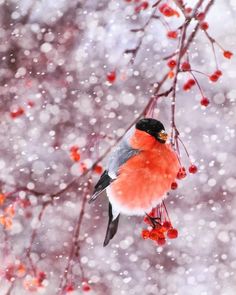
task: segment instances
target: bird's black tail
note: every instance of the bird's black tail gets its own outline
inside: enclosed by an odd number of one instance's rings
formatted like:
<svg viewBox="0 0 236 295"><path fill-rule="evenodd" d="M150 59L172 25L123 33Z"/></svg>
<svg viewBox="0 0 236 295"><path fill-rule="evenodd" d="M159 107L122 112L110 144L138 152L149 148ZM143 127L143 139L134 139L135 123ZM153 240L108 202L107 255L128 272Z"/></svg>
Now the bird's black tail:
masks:
<svg viewBox="0 0 236 295"><path fill-rule="evenodd" d="M117 216L116 219L113 220L112 207L111 203L109 203L109 217L107 229L105 239L103 244L104 248L115 235L117 231L118 227L119 219L120 215Z"/></svg>

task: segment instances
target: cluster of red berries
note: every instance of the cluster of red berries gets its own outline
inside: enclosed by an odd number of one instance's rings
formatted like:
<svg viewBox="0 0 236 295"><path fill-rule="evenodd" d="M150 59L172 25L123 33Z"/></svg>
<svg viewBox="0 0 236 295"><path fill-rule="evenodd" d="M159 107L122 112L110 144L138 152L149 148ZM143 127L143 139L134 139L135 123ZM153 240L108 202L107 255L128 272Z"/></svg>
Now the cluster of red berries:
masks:
<svg viewBox="0 0 236 295"><path fill-rule="evenodd" d="M74 291L76 290L74 284L70 283L67 285L66 285L64 289L65 293L69 293ZM82 291L87 292L89 292L91 290L91 286L86 282L83 282L82 285Z"/></svg>
<svg viewBox="0 0 236 295"><path fill-rule="evenodd" d="M70 155L71 159L75 162L79 162L81 158L80 152L79 151L79 147L75 145L70 148ZM103 169L101 165L97 164L93 166L92 169L95 173L100 174L103 172ZM88 169L87 165L83 162L81 162L80 165L80 169L82 173L86 172Z"/></svg>
<svg viewBox="0 0 236 295"><path fill-rule="evenodd" d="M149 5L148 1L143 1L139 4L138 5L136 4L141 1L139 0L134 0L134 2L133 0L134 4L138 6L135 7L134 10L135 13L140 13L141 11L146 10L149 6ZM132 0L125 0L125 2L129 2L128 3L132 2Z"/></svg>
<svg viewBox="0 0 236 295"><path fill-rule="evenodd" d="M194 79L189 79L183 86L183 90L185 91L189 91L196 83Z"/></svg>
<svg viewBox="0 0 236 295"><path fill-rule="evenodd" d="M25 113L24 109L21 107L17 107L19 108L15 110L10 113L11 118L13 119L17 118L21 116Z"/></svg>
<svg viewBox="0 0 236 295"><path fill-rule="evenodd" d="M70 149L70 156L73 161L77 162L79 161L81 157L79 151L79 147L77 146L72 146Z"/></svg>
<svg viewBox="0 0 236 295"><path fill-rule="evenodd" d="M159 8L159 10L164 16L169 17L177 16L178 17L180 16L178 12L171 7L166 3L162 4Z"/></svg>
<svg viewBox="0 0 236 295"><path fill-rule="evenodd" d="M216 70L213 74L209 76L210 81L215 82L219 81L218 80L222 75L222 71L218 70Z"/></svg>
<svg viewBox="0 0 236 295"><path fill-rule="evenodd" d="M187 175L187 173L185 167L181 167L178 172L176 177L179 181L180 180L186 177ZM198 170L196 165L192 164L191 164L188 169L188 170L190 174L193 174L197 173ZM171 189L174 190L178 188L178 184L177 182L173 182L171 185Z"/></svg>
<svg viewBox="0 0 236 295"><path fill-rule="evenodd" d="M168 238L170 239L174 239L178 237L178 230L172 227L171 223L169 221L165 221L161 224L162 223L158 223L150 230L146 229L142 230L142 232L141 234L143 239L150 239L154 241L160 246L164 245L166 243L166 239ZM147 218L149 217L145 217L145 220L149 219ZM145 221L145 222L150 224L149 222Z"/></svg>

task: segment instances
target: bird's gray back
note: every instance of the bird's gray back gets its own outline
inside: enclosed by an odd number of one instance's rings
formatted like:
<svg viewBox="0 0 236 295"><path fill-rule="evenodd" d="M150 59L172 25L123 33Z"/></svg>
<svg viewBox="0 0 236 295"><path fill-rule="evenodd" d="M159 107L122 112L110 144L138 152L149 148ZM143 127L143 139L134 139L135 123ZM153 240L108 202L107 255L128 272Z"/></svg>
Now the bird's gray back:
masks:
<svg viewBox="0 0 236 295"><path fill-rule="evenodd" d="M118 171L121 165L122 165L126 162L133 156L139 153L139 150L133 149L130 145L130 139L134 133L136 127L132 127L125 135L121 142L120 142L116 148L112 153L109 159L107 171L108 171L108 175L113 179L117 178Z"/></svg>

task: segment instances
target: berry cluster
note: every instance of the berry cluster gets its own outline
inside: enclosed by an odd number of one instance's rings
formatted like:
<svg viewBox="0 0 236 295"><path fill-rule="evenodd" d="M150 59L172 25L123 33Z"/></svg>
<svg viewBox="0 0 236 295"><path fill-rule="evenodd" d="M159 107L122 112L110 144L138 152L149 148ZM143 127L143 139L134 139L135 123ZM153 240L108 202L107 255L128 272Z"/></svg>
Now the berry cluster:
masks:
<svg viewBox="0 0 236 295"><path fill-rule="evenodd" d="M215 82L219 81L218 80L222 75L222 71L218 70L216 70L213 74L209 76L210 81Z"/></svg>
<svg viewBox="0 0 236 295"><path fill-rule="evenodd" d="M81 158L80 152L79 151L79 147L75 145L70 148L70 158L75 162L79 162ZM95 173L100 174L103 172L103 169L101 165L95 164L92 169ZM86 164L83 162L81 162L80 165L80 169L82 173L86 172L88 168Z"/></svg>
<svg viewBox="0 0 236 295"><path fill-rule="evenodd" d="M178 172L176 177L179 181L180 180L186 177L187 175L187 173L185 167L181 167ZM190 174L194 174L197 173L198 170L196 165L192 164L191 164L188 169L188 170ZM178 184L176 181L171 184L171 188L172 190L176 190L178 188Z"/></svg>
<svg viewBox="0 0 236 295"><path fill-rule="evenodd" d="M4 209L4 214L1 214L0 217L0 224L2 224L5 229L10 230L12 226L13 222L13 218L15 214L15 205L13 204L11 204Z"/></svg>
<svg viewBox="0 0 236 295"><path fill-rule="evenodd" d="M70 156L73 161L77 162L79 161L81 157L80 158L79 147L77 146L72 146L70 149Z"/></svg>
<svg viewBox="0 0 236 295"><path fill-rule="evenodd" d="M11 118L14 119L15 119L21 116L25 113L24 109L22 107L18 107L17 109L11 112L10 113Z"/></svg>
<svg viewBox="0 0 236 295"><path fill-rule="evenodd" d="M175 16L179 17L180 16L177 10L174 9L166 3L165 3L161 5L160 5L159 9L160 13L167 17L171 17Z"/></svg>
<svg viewBox="0 0 236 295"><path fill-rule="evenodd" d="M66 285L64 289L65 293L67 293L74 292L76 289L73 283L70 283ZM91 286L86 282L82 282L82 288L81 288L83 292L89 292L91 290Z"/></svg>
<svg viewBox="0 0 236 295"><path fill-rule="evenodd" d="M150 239L156 242L158 246L163 246L166 242L167 238L172 239L174 239L178 237L178 230L174 228L173 227L169 218L164 202L162 202L162 203L152 210L148 215L144 217L144 222L151 227L149 228L151 229L143 229L141 233L142 238L146 240L146 239Z"/></svg>
<svg viewBox="0 0 236 295"><path fill-rule="evenodd" d="M18 261L15 263L14 263L7 265L6 269L4 273L4 275L5 279L9 281L13 281L17 278L21 278L25 276L26 272L26 268L24 264Z"/></svg>
<svg viewBox="0 0 236 295"><path fill-rule="evenodd" d="M44 272L39 272L36 277L28 276L27 275L24 281L23 280L23 285L25 289L31 292L35 292L39 291L40 288L44 288L45 287L44 284L43 284L46 278L46 273Z"/></svg>

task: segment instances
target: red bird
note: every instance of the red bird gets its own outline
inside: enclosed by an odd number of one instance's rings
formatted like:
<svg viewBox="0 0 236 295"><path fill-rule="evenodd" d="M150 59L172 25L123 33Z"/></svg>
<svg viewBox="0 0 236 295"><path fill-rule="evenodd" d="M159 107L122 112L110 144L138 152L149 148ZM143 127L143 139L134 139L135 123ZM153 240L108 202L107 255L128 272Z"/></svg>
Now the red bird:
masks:
<svg viewBox="0 0 236 295"><path fill-rule="evenodd" d="M109 220L106 235L104 242L105 247L117 232L120 213L127 215L144 215L159 204L165 197L166 192L170 190L172 182L174 182L180 167L176 154L172 149L170 145L166 143L167 137L164 126L161 122L151 118L146 118L138 121L135 127L130 129L111 156L107 167L95 187L93 195L89 201L90 203L96 199L100 193L106 189L109 202Z"/></svg>

